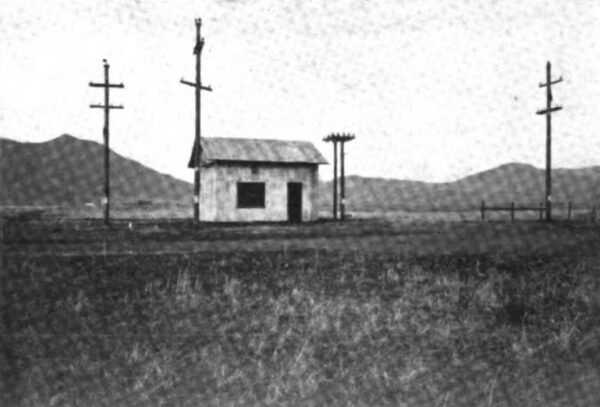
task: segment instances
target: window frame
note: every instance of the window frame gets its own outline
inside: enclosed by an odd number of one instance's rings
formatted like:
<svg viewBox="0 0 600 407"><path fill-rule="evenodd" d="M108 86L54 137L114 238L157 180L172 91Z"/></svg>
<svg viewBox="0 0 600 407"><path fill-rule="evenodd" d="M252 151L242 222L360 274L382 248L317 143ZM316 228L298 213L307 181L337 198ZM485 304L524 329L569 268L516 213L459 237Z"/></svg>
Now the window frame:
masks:
<svg viewBox="0 0 600 407"><path fill-rule="evenodd" d="M239 209L264 209L266 206L266 182L257 182L253 181L247 182L237 181L236 198L236 207ZM241 192L245 192L246 194L250 194L251 197L245 196L246 199L242 199ZM243 188L258 188L261 190L250 191Z"/></svg>

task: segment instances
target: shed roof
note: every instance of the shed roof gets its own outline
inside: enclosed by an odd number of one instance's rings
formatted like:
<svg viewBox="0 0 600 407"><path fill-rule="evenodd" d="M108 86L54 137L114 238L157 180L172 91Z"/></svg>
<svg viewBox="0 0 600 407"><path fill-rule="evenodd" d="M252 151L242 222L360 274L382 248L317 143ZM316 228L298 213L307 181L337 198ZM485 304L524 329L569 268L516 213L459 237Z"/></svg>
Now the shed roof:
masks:
<svg viewBox="0 0 600 407"><path fill-rule="evenodd" d="M228 138L201 138L202 152L201 162L206 163L222 161L237 162L249 162L315 164L327 164L327 161L312 143L304 141L291 141L264 139ZM189 168L195 168L197 146L195 142L188 165Z"/></svg>

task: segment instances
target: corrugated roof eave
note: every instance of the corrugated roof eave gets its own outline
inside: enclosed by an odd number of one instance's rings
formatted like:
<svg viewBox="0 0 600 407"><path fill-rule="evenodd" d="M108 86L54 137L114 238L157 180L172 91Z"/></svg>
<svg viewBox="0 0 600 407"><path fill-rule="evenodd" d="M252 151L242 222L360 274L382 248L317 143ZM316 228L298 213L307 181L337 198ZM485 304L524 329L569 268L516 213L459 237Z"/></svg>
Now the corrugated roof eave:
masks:
<svg viewBox="0 0 600 407"><path fill-rule="evenodd" d="M230 163L259 164L291 164L314 165L326 165L330 163L325 160L306 161L302 160L260 160L240 159L218 158L207 158L203 157L202 162Z"/></svg>
<svg viewBox="0 0 600 407"><path fill-rule="evenodd" d="M253 163L315 165L329 164L322 154L310 141L293 141L266 139L217 138L206 138L202 137L202 151L201 164L218 161L225 162L234 162L246 164ZM197 150L197 143L194 144L188 165L189 168L195 168L195 154Z"/></svg>

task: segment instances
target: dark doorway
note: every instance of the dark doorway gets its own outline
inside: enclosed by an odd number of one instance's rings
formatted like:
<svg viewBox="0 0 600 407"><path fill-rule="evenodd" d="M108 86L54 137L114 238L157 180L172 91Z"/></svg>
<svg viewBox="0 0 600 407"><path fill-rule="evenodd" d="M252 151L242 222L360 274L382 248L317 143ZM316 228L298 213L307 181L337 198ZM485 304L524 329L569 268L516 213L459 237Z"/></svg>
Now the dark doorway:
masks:
<svg viewBox="0 0 600 407"><path fill-rule="evenodd" d="M298 223L302 221L302 183L294 182L289 182L288 185L288 221L291 222Z"/></svg>

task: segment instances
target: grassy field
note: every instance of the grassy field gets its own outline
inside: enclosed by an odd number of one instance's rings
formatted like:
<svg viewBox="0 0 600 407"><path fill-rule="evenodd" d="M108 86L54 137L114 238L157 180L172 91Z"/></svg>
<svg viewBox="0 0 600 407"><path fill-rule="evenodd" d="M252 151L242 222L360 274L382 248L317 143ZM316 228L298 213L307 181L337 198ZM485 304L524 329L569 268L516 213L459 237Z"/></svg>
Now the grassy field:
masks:
<svg viewBox="0 0 600 407"><path fill-rule="evenodd" d="M130 228L127 221L105 229L93 222L15 222L3 224L1 360L1 405L43 406L258 405L554 406L600 406L600 234L597 226L586 224L491 223L397 222L388 219L294 226L274 225L230 226L214 225L196 229L184 223L143 223Z"/></svg>

